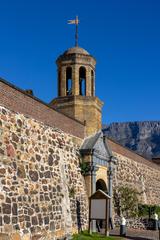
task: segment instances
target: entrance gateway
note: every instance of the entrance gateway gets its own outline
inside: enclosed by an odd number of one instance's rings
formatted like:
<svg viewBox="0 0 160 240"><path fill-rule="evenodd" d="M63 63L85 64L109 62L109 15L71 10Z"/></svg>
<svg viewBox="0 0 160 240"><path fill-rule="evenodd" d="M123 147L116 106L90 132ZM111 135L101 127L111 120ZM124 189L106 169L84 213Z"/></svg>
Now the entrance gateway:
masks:
<svg viewBox="0 0 160 240"><path fill-rule="evenodd" d="M83 163L86 163L87 166L85 174L85 179L88 195L89 197L94 194L97 190L101 190L105 193L109 195L111 198L109 206L108 215L109 221L113 220L112 219L112 177L116 161L116 160L113 156L112 152L108 145L106 136L104 135L103 131L99 131L99 132L85 139L80 151L82 158ZM97 229L93 229L93 231L96 230Z"/></svg>

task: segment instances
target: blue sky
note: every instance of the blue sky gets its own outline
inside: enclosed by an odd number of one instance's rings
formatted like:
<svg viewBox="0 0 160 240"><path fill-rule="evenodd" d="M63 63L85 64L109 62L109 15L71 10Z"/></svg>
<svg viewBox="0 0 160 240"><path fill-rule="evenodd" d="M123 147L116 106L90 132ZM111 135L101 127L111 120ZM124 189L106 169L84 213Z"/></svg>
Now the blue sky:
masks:
<svg viewBox="0 0 160 240"><path fill-rule="evenodd" d="M96 95L104 102L103 113L103 123L131 121L152 120L160 120L160 21L160 1L150 0L80 0L13 0L0 0L0 7L1 11L0 18L0 76L23 89L31 88L37 97L47 102L56 97L57 93L56 58L68 48L74 45L74 25L67 25L67 19L73 19L77 14L80 18L79 33L79 45L87 50L97 59L96 74Z"/></svg>

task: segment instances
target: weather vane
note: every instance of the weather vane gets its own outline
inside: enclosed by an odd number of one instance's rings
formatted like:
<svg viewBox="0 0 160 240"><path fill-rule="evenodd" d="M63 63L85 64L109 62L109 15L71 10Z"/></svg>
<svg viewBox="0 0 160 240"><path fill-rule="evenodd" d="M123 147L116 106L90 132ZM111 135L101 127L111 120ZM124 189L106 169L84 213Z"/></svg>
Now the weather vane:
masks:
<svg viewBox="0 0 160 240"><path fill-rule="evenodd" d="M68 20L68 24L75 24L76 26L75 39L75 46L78 46L78 25L80 21L79 20L77 15L76 18L77 19L72 20Z"/></svg>

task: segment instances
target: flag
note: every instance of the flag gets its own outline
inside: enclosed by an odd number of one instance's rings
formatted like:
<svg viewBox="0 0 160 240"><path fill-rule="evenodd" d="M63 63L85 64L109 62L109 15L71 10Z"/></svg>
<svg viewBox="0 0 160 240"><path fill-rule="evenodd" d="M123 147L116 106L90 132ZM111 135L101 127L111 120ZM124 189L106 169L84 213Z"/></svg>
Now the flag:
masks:
<svg viewBox="0 0 160 240"><path fill-rule="evenodd" d="M77 19L72 20L68 20L68 24L74 24L78 25L79 24L79 20L77 15L76 18Z"/></svg>
<svg viewBox="0 0 160 240"><path fill-rule="evenodd" d="M76 20L68 20L68 24L76 24Z"/></svg>

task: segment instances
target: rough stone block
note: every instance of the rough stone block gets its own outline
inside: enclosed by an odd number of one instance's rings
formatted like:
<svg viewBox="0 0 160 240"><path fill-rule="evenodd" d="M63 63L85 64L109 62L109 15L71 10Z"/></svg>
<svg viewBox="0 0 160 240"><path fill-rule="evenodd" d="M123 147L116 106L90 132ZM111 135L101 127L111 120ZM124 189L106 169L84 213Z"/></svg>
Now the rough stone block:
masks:
<svg viewBox="0 0 160 240"><path fill-rule="evenodd" d="M20 234L18 233L14 233L11 235L11 239L14 240L21 240Z"/></svg>
<svg viewBox="0 0 160 240"><path fill-rule="evenodd" d="M38 225L38 220L36 216L33 216L32 219L32 225Z"/></svg>
<svg viewBox="0 0 160 240"><path fill-rule="evenodd" d="M11 205L9 204L4 204L3 202L2 207L2 209L4 214L11 214Z"/></svg>
<svg viewBox="0 0 160 240"><path fill-rule="evenodd" d="M10 240L9 235L4 233L0 233L0 240Z"/></svg>
<svg viewBox="0 0 160 240"><path fill-rule="evenodd" d="M32 181L37 182L38 180L38 173L39 172L35 171L30 170L29 173L29 175Z"/></svg>
<svg viewBox="0 0 160 240"><path fill-rule="evenodd" d="M5 224L9 224L10 222L10 216L6 215L4 215L3 220Z"/></svg>
<svg viewBox="0 0 160 240"><path fill-rule="evenodd" d="M21 178L25 178L26 176L26 174L25 169L23 165L19 165L17 171L17 176Z"/></svg>
<svg viewBox="0 0 160 240"><path fill-rule="evenodd" d="M13 203L12 208L12 213L13 215L17 215L18 214L17 203Z"/></svg>

